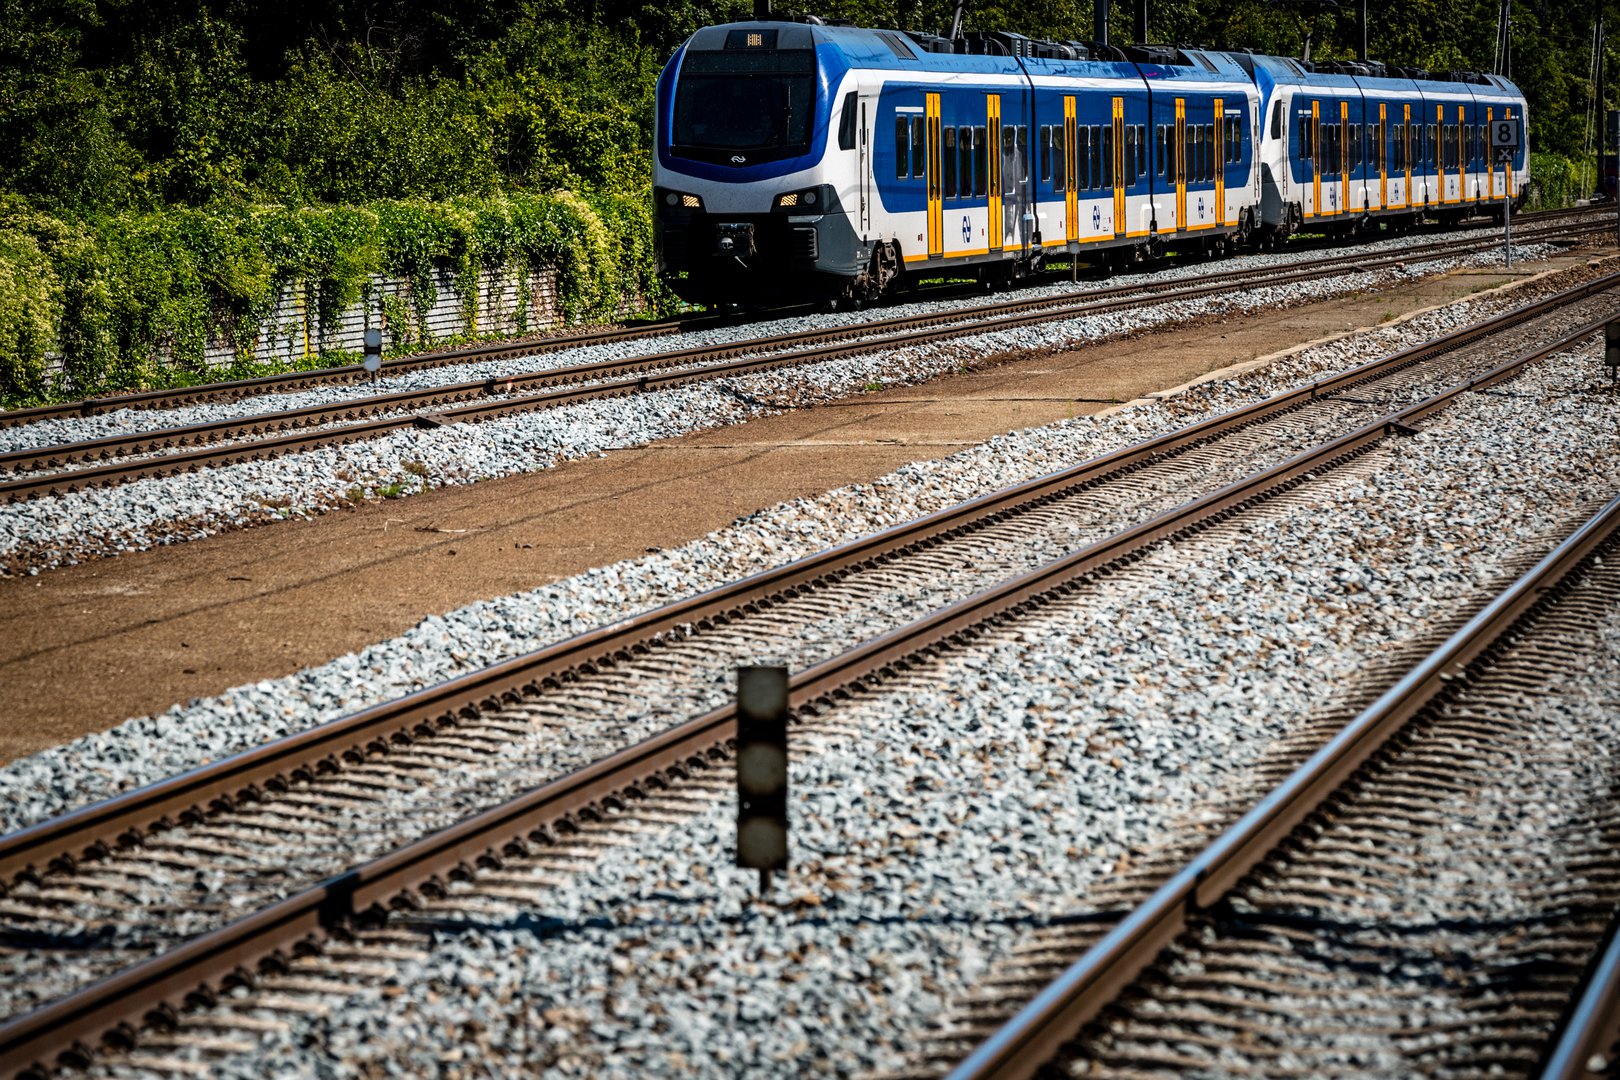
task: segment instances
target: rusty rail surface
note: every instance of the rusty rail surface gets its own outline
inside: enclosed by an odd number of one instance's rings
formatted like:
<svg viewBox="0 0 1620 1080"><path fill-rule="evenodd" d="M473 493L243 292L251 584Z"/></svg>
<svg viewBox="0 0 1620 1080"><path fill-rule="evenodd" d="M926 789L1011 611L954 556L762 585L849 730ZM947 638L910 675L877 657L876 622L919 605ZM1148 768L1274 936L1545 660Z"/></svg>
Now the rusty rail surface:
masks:
<svg viewBox="0 0 1620 1080"><path fill-rule="evenodd" d="M0 501L16 501L163 476L373 438L412 427L485 420L601 398L622 396L782 367L801 365L1062 319L1126 309L1152 294L1162 303L1231 291L1237 284L1257 288L1409 262L1417 256L1414 248L1357 262L1334 258L1287 266L1218 272L1193 279L1119 286L1086 294L1019 300L825 330L806 331L715 346L706 346L373 396L337 403L0 453L0 471L20 472L184 447L195 449L0 481ZM1478 250L1495 241L1473 239L1428 246L1454 252ZM270 433L325 424L342 426L276 435ZM1606 224L1575 227L1576 232L1607 230Z"/></svg>
<svg viewBox="0 0 1620 1080"><path fill-rule="evenodd" d="M0 427L19 426L45 419L89 417L123 409L154 410L304 389L315 386L359 382L369 377L360 364L349 364L309 371L291 372L170 389L116 394L14 410L0 410ZM380 372L389 375L508 357L529 356L575 347L645 339L743 322L748 320L708 315L611 328L465 346L385 359ZM1523 223L1533 226L1593 212L1588 206L1519 215ZM1421 251L1444 246L1440 241L1408 249Z"/></svg>
<svg viewBox="0 0 1620 1080"><path fill-rule="evenodd" d="M1616 498L1382 695L1268 795L977 1048L948 1075L948 1080L1011 1080L1035 1076L1070 1038L1109 1005L1184 929L1192 913L1216 904L1365 762L1439 694L1445 685L1500 640L1526 613L1620 530L1620 498ZM1406 411L1413 420L1439 407L1436 398ZM1499 381L1528 361L1521 358L1487 379ZM1568 339L1540 354L1568 346Z"/></svg>
<svg viewBox="0 0 1620 1080"><path fill-rule="evenodd" d="M498 866L504 853L551 841L568 820L684 767L724 753L735 725L734 707L716 709L384 856L0 1025L0 1075L35 1075L60 1056L81 1057L101 1038L125 1044L148 1017L173 1016L204 988L283 953L410 901L410 892L481 865ZM1587 338L1604 324L1598 320L1542 349L1321 446L867 642L791 677L790 702L799 712L820 710L866 681L1069 591L1103 568L1131 559L1165 539L1195 530L1320 476L1469 391L1509 378L1527 363ZM1224 844L1238 853L1180 876L1163 912L1133 917L1101 945L1146 964L1188 903L1202 902L1240 873L1238 858L1257 859L1311 807L1333 765L1317 765L1298 794L1270 799L1250 816L1258 819L1242 836ZM1067 1027L1076 998L1067 982L1037 999L1039 1024L1029 1033L1000 1034L970 1060L989 1059L995 1067L962 1075L1025 1075L1040 1063L1048 1032ZM464 704L503 695L502 680L535 680L525 657L476 676L420 693L367 713L402 710L415 716L445 708L458 697L448 687L459 685ZM1474 621L1516 612L1541 594L1533 584L1504 597ZM1381 741L1360 730L1335 741L1349 743L1340 770L1362 760ZM1484 647L1468 643L1428 667L1434 683ZM1390 693L1402 709L1424 697L1420 687L1403 685ZM924 520L946 530L959 508ZM1575 538L1589 548L1601 539L1594 525ZM599 644L615 631L610 628L589 636ZM1610 506L1610 521L1620 517L1619 500ZM972 503L982 509L1006 493ZM875 543L872 537L839 551Z"/></svg>

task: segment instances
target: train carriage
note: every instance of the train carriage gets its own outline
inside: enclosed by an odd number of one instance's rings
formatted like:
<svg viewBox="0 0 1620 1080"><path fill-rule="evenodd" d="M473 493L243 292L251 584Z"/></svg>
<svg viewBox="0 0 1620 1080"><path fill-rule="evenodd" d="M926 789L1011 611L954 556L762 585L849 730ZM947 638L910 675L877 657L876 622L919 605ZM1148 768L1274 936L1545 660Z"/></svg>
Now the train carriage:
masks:
<svg viewBox="0 0 1620 1080"><path fill-rule="evenodd" d="M760 20L702 28L679 49L659 79L654 174L659 269L678 294L692 301L870 300L908 276L973 273L992 283L1014 280L1052 255L1113 259L1151 257L1168 245L1220 251L1231 241L1284 236L1303 227L1343 233L1430 214L1449 218L1520 195L1527 180L1523 147L1507 170L1492 161L1487 126L1495 117L1523 119L1523 98L1506 79L1462 73L1442 77L1374 64L1309 64L1284 58L1160 46L1117 49L1084 43L1035 41L1015 34L969 34L956 39L792 20Z"/></svg>

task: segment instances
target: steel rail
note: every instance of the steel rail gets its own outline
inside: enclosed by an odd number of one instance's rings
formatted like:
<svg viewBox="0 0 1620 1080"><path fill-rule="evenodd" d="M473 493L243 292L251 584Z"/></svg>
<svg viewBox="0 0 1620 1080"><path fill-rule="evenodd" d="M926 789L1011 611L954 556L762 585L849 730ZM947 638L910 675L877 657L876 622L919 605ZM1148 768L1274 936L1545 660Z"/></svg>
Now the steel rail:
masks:
<svg viewBox="0 0 1620 1080"><path fill-rule="evenodd" d="M534 843L547 843L572 816L601 813L606 800L631 798L636 789L724 752L734 726L735 708L726 705L474 816L32 1011L0 1025L0 1075L41 1072L59 1055L82 1055L96 1039L131 1042L135 1025L153 1016L172 1016L214 982L343 928L355 919L411 903L411 891L433 887L449 873L472 873ZM1372 448L1383 439L1472 389L1505 379L1532 360L1590 336L1599 321L1519 360L1101 541L940 610L793 675L789 703L798 712L818 711L874 677L1070 590L1103 568L1129 560L1167 538L1193 531L1310 480ZM1295 802L1271 805L1262 829L1294 813ZM1213 872L1194 874L1185 890L1190 898L1207 881L1223 880ZM1453 656L1434 668L1434 679L1457 668ZM1516 593L1532 603L1542 591L1530 586ZM1504 600L1492 605L1493 612L1517 602ZM1618 499L1610 517L1620 516Z"/></svg>
<svg viewBox="0 0 1620 1080"><path fill-rule="evenodd" d="M19 426L46 419L83 418L124 409L153 410L303 389L326 384L343 384L365 380L369 375L359 363L202 384L197 386L106 395L55 404L0 411L0 427ZM507 357L535 355L568 348L659 337L745 321L733 318L708 315L597 330L450 348L385 359L380 372L389 375ZM1589 208L1568 208L1521 216L1524 222L1541 224L1590 212ZM1436 241L1421 248L1441 246Z"/></svg>
<svg viewBox="0 0 1620 1080"><path fill-rule="evenodd" d="M1585 980L1583 992L1560 1028L1558 1040L1548 1054L1540 1074L1541 1080L1600 1080L1614 1075L1615 1067L1620 1061L1620 911L1616 911L1607 929L1605 946L1595 956Z"/></svg>
<svg viewBox="0 0 1620 1080"><path fill-rule="evenodd" d="M1478 341L1620 285L1620 274L1612 274L1368 363L1070 467L934 513L512 659L222 759L177 776L0 837L0 886L19 876L37 876L55 865L66 869L86 853L96 857L118 846L137 843L145 831L231 809L238 800L254 801L303 774L341 769L343 762L453 725L457 716L484 703L513 699L685 627L715 622L896 555L962 533L1139 468L1146 463L1213 440Z"/></svg>
<svg viewBox="0 0 1620 1080"><path fill-rule="evenodd" d="M1186 865L950 1072L946 1080L1009 1080L1032 1077L1055 1056L1061 1047L1104 1009L1184 930L1192 914L1215 905L1375 754L1537 604L1620 530L1620 500L1618 496L1384 693L1222 835ZM1502 374L1475 382L1476 386L1498 381L1529 362L1523 358L1497 370ZM1433 412L1435 398L1406 412L1405 420ZM1536 355L1546 355L1578 340L1572 335Z"/></svg>
<svg viewBox="0 0 1620 1080"><path fill-rule="evenodd" d="M1347 272L1343 259L1332 258L1280 267L1225 271L1186 280L1118 286L1085 294L1012 301L831 329L806 331L715 346L707 346L373 396L341 402L0 453L0 471L17 472L193 446L199 449L0 481L0 500L13 501L260 459L267 456L379 437L404 428L477 420L736 375L1128 308L1145 296L1162 295L1161 303L1226 292L1235 280L1255 289L1320 277L1324 271ZM1421 256L1410 250L1353 263L1350 270L1403 264ZM1488 241L1468 239L1429 246L1457 252L1482 248ZM804 351L713 364L705 362L766 351L800 349ZM250 437L329 423L345 426L256 439ZM495 396L560 386L573 388L489 401ZM695 364L698 369L672 372L662 370ZM587 388L575 384L600 379L610 380Z"/></svg>

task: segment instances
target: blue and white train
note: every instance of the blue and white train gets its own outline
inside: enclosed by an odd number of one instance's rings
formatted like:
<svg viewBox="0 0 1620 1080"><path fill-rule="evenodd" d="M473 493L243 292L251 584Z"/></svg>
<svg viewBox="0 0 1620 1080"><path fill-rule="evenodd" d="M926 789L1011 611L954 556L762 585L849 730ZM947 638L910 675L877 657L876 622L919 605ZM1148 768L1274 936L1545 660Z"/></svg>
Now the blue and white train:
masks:
<svg viewBox="0 0 1620 1080"><path fill-rule="evenodd" d="M1039 268L1047 257L1139 259L1194 245L1216 254L1233 244L1274 241L1302 229L1346 234L1433 217L1446 220L1520 201L1528 181L1525 139L1504 163L1491 151L1490 126L1498 119L1527 127L1524 95L1505 78L1461 72L1443 75L1364 63L1309 64L1280 57L1155 46L1125 48L1034 40L1011 34L971 34L958 39L797 21L759 20L703 28L668 63L658 85L654 172L659 268L676 293L694 302L830 299L857 303L875 299L910 276L976 274L990 283L1011 281Z"/></svg>

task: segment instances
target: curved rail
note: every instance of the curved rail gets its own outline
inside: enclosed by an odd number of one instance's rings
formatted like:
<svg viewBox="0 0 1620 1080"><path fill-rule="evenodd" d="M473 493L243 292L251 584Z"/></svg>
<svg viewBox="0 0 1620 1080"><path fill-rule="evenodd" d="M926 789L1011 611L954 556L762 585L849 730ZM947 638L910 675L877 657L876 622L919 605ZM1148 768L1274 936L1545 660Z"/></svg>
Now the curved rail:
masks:
<svg viewBox="0 0 1620 1080"><path fill-rule="evenodd" d="M1620 527L1620 500L1618 496L1381 696L1250 811L1150 897L954 1069L947 1080L1009 1080L1034 1076L1072 1036L1118 996L1184 929L1192 912L1217 903L1370 757L1437 696L1446 685L1495 644L1558 583L1615 536Z"/></svg>
<svg viewBox="0 0 1620 1080"><path fill-rule="evenodd" d="M379 858L0 1026L0 1072L19 1075L37 1073L58 1055L82 1056L97 1038L129 1043L136 1023L173 1016L205 986L266 961L274 965L276 952L308 946L360 919L380 915L451 874L474 874L478 866L499 866L504 855L553 841L572 816L598 813L610 800L633 799L638 788L660 784L669 773L725 754L735 720L735 708L721 707ZM1509 378L1526 364L1595 334L1601 320L1564 336L1554 343L1321 446L867 642L791 677L789 702L798 711L816 711L894 666L982 630L1074 587L1103 568L1132 559L1167 538L1194 530L1312 479L1370 449L1408 423L1443 408L1461 394ZM1297 799L1267 800L1260 821L1233 846L1265 852L1277 827L1286 831L1309 807L1314 787ZM1171 924L1182 904L1201 901L1228 876L1215 867L1191 874L1169 901L1169 914L1144 915L1130 924L1151 933ZM1028 1052L1043 1045L1037 1036L998 1036L993 1059L1037 1064ZM1478 653L1478 649L1457 652L1433 667L1433 680ZM507 677L535 678L523 659L501 666ZM1358 763L1374 744L1360 734L1349 740ZM1066 988L1055 992L1065 1024L1072 996ZM446 701L443 687L404 699L419 705L425 695ZM1399 702L1417 700L1418 690L1402 683ZM1493 604L1491 611L1519 610L1517 598ZM1529 604L1540 593L1532 586L1513 594ZM1104 944L1137 941L1122 928ZM481 689L500 698L495 681L486 680ZM1610 517L1620 518L1620 499Z"/></svg>

